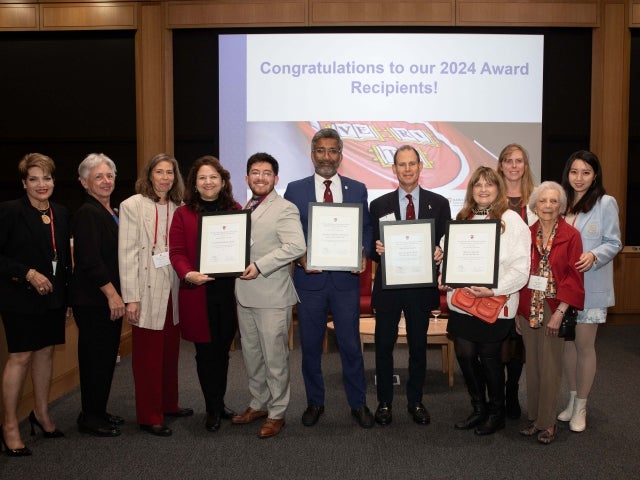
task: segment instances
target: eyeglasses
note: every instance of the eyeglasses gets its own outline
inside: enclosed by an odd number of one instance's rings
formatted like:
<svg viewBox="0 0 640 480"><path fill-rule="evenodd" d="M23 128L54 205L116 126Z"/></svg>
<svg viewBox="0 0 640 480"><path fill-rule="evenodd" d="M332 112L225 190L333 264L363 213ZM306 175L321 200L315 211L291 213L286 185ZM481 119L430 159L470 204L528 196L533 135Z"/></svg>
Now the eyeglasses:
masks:
<svg viewBox="0 0 640 480"><path fill-rule="evenodd" d="M341 151L340 149L330 148L329 149L323 148L317 148L312 150L312 152L319 156L323 156L327 153L331 156L335 156L340 155Z"/></svg>
<svg viewBox="0 0 640 480"><path fill-rule="evenodd" d="M274 172L270 171L262 171L262 172L255 170L253 170L249 172L249 176L254 177L258 177L263 176L267 178L270 178L274 176Z"/></svg>

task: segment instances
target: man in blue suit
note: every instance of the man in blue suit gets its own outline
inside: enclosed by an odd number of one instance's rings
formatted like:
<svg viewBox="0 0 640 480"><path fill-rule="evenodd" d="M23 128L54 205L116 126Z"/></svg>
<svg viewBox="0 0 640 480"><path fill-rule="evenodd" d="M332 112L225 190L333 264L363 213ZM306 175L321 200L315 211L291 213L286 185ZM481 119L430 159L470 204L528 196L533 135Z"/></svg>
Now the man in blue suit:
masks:
<svg viewBox="0 0 640 480"><path fill-rule="evenodd" d="M332 315L342 364L344 385L352 415L364 429L374 426L374 418L366 404L366 384L359 332L359 272L307 270L305 255L297 261L294 274L294 283L300 298L298 309L302 355L302 370L308 405L302 417L302 423L306 426L314 426L324 411L324 385L321 367L322 346L329 310ZM363 205L363 226L362 239L364 251L362 271L372 245L372 232L369 215L366 186L359 182L337 174L342 158L343 143L337 131L330 128L324 128L315 133L311 143L311 158L316 174L288 184L284 197L298 207L305 238L308 234L308 204L312 202L359 203Z"/></svg>
<svg viewBox="0 0 640 480"><path fill-rule="evenodd" d="M377 395L379 403L375 415L375 421L381 425L389 425L392 420L394 349L398 334L398 327L402 311L404 312L409 353L409 374L406 390L408 411L416 424L427 425L430 421L430 416L422 401L426 369L427 332L429 324L429 312L439 307L440 297L437 287L386 289L382 288L383 269L377 268L372 295L372 304L376 317L375 339L376 359ZM384 221L434 219L435 241L434 260L441 261L443 254L438 244L445 231L447 222L452 218L448 200L441 195L425 190L419 186L420 175L423 167L418 151L409 144L398 148L394 156L393 172L398 179L399 188L378 198L371 203L371 216L374 238L378 242L372 257L378 264L381 260L379 253L384 247L380 241L379 224Z"/></svg>

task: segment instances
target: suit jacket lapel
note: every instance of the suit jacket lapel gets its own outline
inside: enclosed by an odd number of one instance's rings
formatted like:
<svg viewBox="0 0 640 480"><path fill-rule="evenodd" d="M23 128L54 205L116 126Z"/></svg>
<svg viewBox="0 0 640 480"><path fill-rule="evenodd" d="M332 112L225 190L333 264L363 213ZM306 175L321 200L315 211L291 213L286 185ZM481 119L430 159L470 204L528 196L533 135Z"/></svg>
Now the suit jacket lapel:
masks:
<svg viewBox="0 0 640 480"><path fill-rule="evenodd" d="M143 223L147 236L150 241L153 241L155 236L156 220L156 212L157 212L155 204L152 200L145 197L141 197L142 207L142 213Z"/></svg>
<svg viewBox="0 0 640 480"><path fill-rule="evenodd" d="M40 215L35 215L27 196L25 196L22 204L23 218L25 219L25 223L34 240L40 247L41 251L46 252L48 247L47 240L46 242L47 236L42 234L42 221Z"/></svg>

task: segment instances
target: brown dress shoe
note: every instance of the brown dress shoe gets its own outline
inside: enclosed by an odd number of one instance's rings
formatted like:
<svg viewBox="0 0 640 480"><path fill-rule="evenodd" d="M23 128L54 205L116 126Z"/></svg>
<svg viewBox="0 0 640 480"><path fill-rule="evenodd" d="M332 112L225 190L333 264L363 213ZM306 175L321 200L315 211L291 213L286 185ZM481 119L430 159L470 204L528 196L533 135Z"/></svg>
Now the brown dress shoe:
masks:
<svg viewBox="0 0 640 480"><path fill-rule="evenodd" d="M263 424L258 434L259 438L263 439L272 437L278 434L284 425L286 421L283 419L277 419L267 418Z"/></svg>
<svg viewBox="0 0 640 480"><path fill-rule="evenodd" d="M236 415L232 417L231 422L234 424L248 424L260 418L267 417L268 413L267 411L255 410L249 406L245 411L245 412L240 415Z"/></svg>

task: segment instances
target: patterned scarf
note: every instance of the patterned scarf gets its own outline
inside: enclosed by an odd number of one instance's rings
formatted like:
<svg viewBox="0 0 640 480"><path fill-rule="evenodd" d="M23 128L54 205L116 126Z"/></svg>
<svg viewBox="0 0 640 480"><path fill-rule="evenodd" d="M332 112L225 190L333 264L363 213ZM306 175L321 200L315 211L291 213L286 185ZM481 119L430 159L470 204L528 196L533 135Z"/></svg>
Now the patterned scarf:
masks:
<svg viewBox="0 0 640 480"><path fill-rule="evenodd" d="M549 260L549 257L554 239L557 231L558 221L554 225L550 236L543 248L543 237L541 225L539 226L536 236L536 247L540 257L537 272L532 267L532 273L538 276L547 278L546 291L534 290L531 299L529 324L531 328L539 328L543 325L544 307L544 298L556 298L556 284Z"/></svg>

